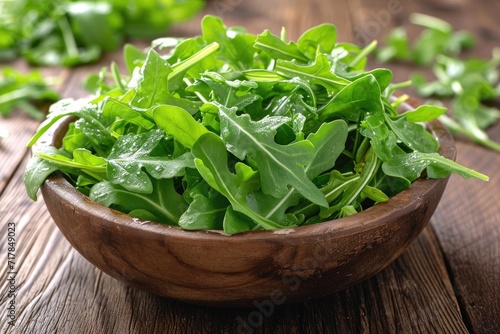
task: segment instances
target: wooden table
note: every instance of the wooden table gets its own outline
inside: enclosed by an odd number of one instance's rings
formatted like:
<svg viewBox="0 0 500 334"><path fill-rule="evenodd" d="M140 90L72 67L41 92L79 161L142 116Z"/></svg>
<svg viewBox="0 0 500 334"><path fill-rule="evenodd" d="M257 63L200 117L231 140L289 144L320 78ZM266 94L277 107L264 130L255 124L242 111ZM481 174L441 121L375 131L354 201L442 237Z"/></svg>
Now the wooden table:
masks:
<svg viewBox="0 0 500 334"><path fill-rule="evenodd" d="M190 305L158 297L127 286L100 272L71 247L61 234L49 215L42 200L33 203L26 195L23 183L23 171L30 154L24 146L37 127L37 123L19 111L8 118L0 119L0 126L7 128L11 135L0 144L0 258L2 265L0 285L0 325L5 333L228 333L241 332L277 333L500 333L500 176L500 155L465 141L457 141L459 162L489 175L491 179L488 183L452 176L442 200L429 225L405 253L389 267L366 281L336 294L298 304L280 306L260 317L257 309L214 309ZM288 38L295 39L307 28L323 22L332 22L338 27L340 40L361 43L368 39L379 39L393 27L400 25L410 26L407 20L410 13L415 11L438 16L453 23L456 28L471 30L479 39L473 54L489 58L492 48L500 42L500 1L474 0L427 0L423 1L399 0L286 0L272 1L212 0L204 12L222 16L228 25L245 25L253 34L268 28L277 34L284 25L288 30ZM48 75L56 75L61 78L60 91L63 97L80 97L86 94L80 85L82 78L114 60L121 61L120 52L107 55L100 63L73 69L44 69ZM15 283L7 267L7 236L9 227L15 227ZM198 34L201 14L191 22L177 26L169 33L179 36ZM405 65L385 65L394 70L395 81L405 81L413 69ZM9 327L8 308L12 299L7 296L12 282L15 287L15 327ZM500 141L500 124L488 130L493 139ZM21 69L27 67L21 60L13 64Z"/></svg>

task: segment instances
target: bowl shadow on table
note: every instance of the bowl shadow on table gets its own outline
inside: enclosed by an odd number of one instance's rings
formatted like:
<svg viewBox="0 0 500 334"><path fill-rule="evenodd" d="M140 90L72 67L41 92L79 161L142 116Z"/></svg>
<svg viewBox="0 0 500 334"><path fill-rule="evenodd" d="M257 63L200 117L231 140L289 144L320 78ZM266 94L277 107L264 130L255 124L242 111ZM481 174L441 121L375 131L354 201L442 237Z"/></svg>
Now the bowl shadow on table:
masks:
<svg viewBox="0 0 500 334"><path fill-rule="evenodd" d="M115 278L142 290L189 303L222 307L256 307L255 302L274 306L318 298L345 289L364 280L378 272L397 259L428 223L444 191L448 178L434 180L422 178L417 180L406 190L398 194L385 203L379 204L353 216L298 228L272 231L256 231L227 236L207 231L186 231L177 227L139 221L123 213L113 210L93 201L79 192L59 173L54 173L42 186L42 192L47 208L62 233L77 251L98 268ZM440 154L453 160L456 154L453 138L439 122L435 121L430 124L430 129L440 142ZM70 120L68 118L49 135L48 142L58 145Z"/></svg>

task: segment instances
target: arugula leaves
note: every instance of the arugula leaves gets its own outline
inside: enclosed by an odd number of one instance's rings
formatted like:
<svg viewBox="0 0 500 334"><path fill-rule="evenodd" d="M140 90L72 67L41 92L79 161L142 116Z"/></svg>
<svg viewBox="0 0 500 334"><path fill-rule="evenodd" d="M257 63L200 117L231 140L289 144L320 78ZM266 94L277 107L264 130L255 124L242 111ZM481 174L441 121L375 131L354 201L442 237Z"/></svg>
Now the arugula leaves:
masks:
<svg viewBox="0 0 500 334"><path fill-rule="evenodd" d="M277 197L282 197L288 192L288 186L295 187L305 198L324 207L327 203L320 191L307 177L303 166L310 163L314 154L314 146L307 140L297 141L287 145L277 144L274 140L276 129L290 120L281 116L268 116L256 122L252 121L249 115L236 116L236 109L230 109L219 105L219 115L221 122L221 136L225 143L228 151L232 153L242 161L247 157L252 160L261 174L262 189L264 193Z"/></svg>
<svg viewBox="0 0 500 334"><path fill-rule="evenodd" d="M252 35L240 28L227 28L220 18L208 16L202 20L203 35L184 40L164 39L153 42L154 47L145 54L129 45L125 47L124 54L128 75L123 75L112 65L114 84L104 83L105 70L91 79L89 86L95 87L96 97L83 101L62 100L53 106L50 113L30 142L30 147L64 116L77 116L77 120L70 124L61 148L52 147L36 153L26 170L25 181L29 196L35 200L37 189L50 173L58 169L81 191L101 203L139 218L180 226L185 229L222 229L228 234L261 229L275 229L315 223L352 214L384 201L407 187L425 170L428 177L443 177L453 172L466 177L488 178L436 154L439 144L421 123L443 115L443 108L426 105L399 115L395 108L403 99L390 103L392 73L384 68L365 71L366 57L374 44L364 49L345 43L337 43L335 27L327 24L311 28L296 41L287 42L285 30L279 37L266 30L261 35Z"/></svg>
<svg viewBox="0 0 500 334"><path fill-rule="evenodd" d="M450 24L440 19L423 14L413 13L410 18L411 22L425 28L412 45L402 27L395 28L386 38L386 45L377 51L377 59L383 62L398 60L408 61L415 64L432 66L432 71L436 80L428 81L422 73L414 73L411 78L415 91L424 98L451 99L450 105L452 110L447 114L439 115L439 120L450 129L453 134L463 135L477 143L500 153L500 144L490 139L485 130L499 120L500 112L498 108L489 105L500 96L498 69L500 65L500 49L493 50L492 59L479 59L473 58L464 60L459 58L461 51L471 48L474 43L474 36L467 31L454 31ZM429 104L441 105L441 101L430 99Z"/></svg>
<svg viewBox="0 0 500 334"><path fill-rule="evenodd" d="M89 196L90 198L107 206L113 207L119 210L124 211L138 218L162 222L166 224L177 224L181 216L187 207L186 203L181 195L176 191L173 179L155 180L152 183L152 191L146 194L142 193L131 192L120 186L107 181L101 182L92 187Z"/></svg>
<svg viewBox="0 0 500 334"><path fill-rule="evenodd" d="M150 38L164 34L171 24L187 20L200 10L205 2L201 0L182 1L148 0L131 0L125 1L117 0L83 1L69 0L49 1L26 0L0 2L1 21L0 30L2 37L0 41L0 60L12 59L20 54L32 64L53 66L57 65L70 66L89 63L98 59L102 53L117 49L125 38Z"/></svg>
<svg viewBox="0 0 500 334"><path fill-rule="evenodd" d="M24 109L33 119L41 120L46 116L40 111L39 104L45 102L51 103L59 99L59 95L49 87L49 83L43 77L40 71L34 70L26 74L20 72L11 67L3 67L0 74L0 116L6 116L16 109Z"/></svg>
<svg viewBox="0 0 500 334"><path fill-rule="evenodd" d="M249 166L240 162L236 163L234 167L237 174L231 173L227 165L227 157L228 155L224 141L218 136L212 133L207 133L201 137L196 143L192 151L196 159L195 162L197 169L205 181L212 187L227 198L232 206L233 210L243 213L257 224L266 229L273 229L283 227L278 224L262 216L250 209L246 202L246 197L250 191L257 190L260 185L258 173ZM246 229L250 229L247 224Z"/></svg>
<svg viewBox="0 0 500 334"><path fill-rule="evenodd" d="M436 56L443 54L448 56L455 57L459 55L461 51L469 49L474 45L474 37L468 31L454 31L452 26L447 22L435 17L419 13L414 13L410 15L410 22L423 28L421 33L412 44L409 40L404 27L399 27L390 32L386 38L386 45L378 50L376 55L379 61L385 62L393 60L407 60L419 65L430 65L435 60Z"/></svg>

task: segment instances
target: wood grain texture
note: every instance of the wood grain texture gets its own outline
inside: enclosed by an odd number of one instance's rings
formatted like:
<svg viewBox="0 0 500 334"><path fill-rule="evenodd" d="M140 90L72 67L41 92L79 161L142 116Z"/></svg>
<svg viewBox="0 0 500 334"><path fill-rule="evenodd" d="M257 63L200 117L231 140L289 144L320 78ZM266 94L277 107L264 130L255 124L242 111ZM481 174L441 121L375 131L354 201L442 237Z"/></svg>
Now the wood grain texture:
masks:
<svg viewBox="0 0 500 334"><path fill-rule="evenodd" d="M428 227L404 254L390 266L370 279L341 292L315 300L263 310L256 307L242 310L208 308L190 305L149 294L123 284L98 270L77 253L63 237L50 217L42 201L33 203L26 197L21 175L28 155L23 145L36 125L22 115L4 121L11 122L16 137L0 153L0 261L6 263L7 222L16 222L18 250L16 254L18 295L16 301L18 319L15 327L9 327L4 311L7 305L5 269L0 272L0 327L3 333L90 333L236 333L240 332L273 333L500 333L500 290L499 199L498 188L500 155L486 151L466 142L458 142L458 160L491 176L489 184L452 177L441 202ZM289 38L295 38L302 31L317 23L332 22L341 30L339 40L355 40L355 31L373 19L373 13L386 9L393 0L348 0L302 2L290 0L268 1L210 0L204 12L222 16L229 25L245 25L255 34L268 27L277 34L283 25L289 29ZM479 36L477 54L487 57L500 40L500 25L496 16L500 6L499 1L475 0L418 1L398 0L404 9L393 16L373 37L380 39L391 27L401 24L409 27L407 20L409 13L416 11L439 16L452 22L456 27L469 29ZM63 97L81 97L86 94L79 84L87 72L97 70L112 60L122 64L120 52L109 54L99 63L60 73L62 80L60 88ZM194 20L175 27L171 33L175 36L188 36L200 33L198 22L203 13ZM414 69L403 64L390 65L397 81L405 80ZM493 138L500 140L499 126L488 131Z"/></svg>
<svg viewBox="0 0 500 334"><path fill-rule="evenodd" d="M7 185L10 181L14 173L18 169L21 159L27 154L28 150L22 143L27 143L38 126L38 122L28 118L20 112L16 112L7 118L0 118L0 127L7 131L7 137L0 140L0 156L3 158L0 164L0 194L4 191Z"/></svg>
<svg viewBox="0 0 500 334"><path fill-rule="evenodd" d="M433 225L437 232L453 281L454 288L460 301L470 327L477 333L496 333L500 332L500 252L499 242L500 238L500 205L498 201L498 190L500 186L500 170L497 165L500 161L497 153L490 152L471 144L460 143L458 150L458 160L467 161L471 167L480 170L487 171L491 179L487 184L455 177L451 179L443 199L436 213ZM497 134L500 127L495 127Z"/></svg>

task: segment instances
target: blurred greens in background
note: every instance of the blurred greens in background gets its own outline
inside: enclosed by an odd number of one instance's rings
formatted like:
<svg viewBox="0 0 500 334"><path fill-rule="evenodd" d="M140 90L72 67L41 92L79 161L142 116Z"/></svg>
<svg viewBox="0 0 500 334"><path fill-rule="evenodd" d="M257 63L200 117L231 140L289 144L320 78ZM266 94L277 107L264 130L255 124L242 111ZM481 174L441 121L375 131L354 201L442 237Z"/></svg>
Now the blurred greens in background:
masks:
<svg viewBox="0 0 500 334"><path fill-rule="evenodd" d="M164 36L171 25L189 19L204 7L204 0L90 0L86 1L64 0L0 0L0 62L13 60L19 57L25 58L31 65L69 67L92 62L98 60L103 53L117 49L125 39L143 39L150 40L159 36ZM0 72L0 116L7 116L15 109L24 109L30 116L41 120L45 115L38 109L42 103L56 101L60 96L50 87L52 82L46 78L37 70L31 70L27 73L23 73L11 67L3 66Z"/></svg>
<svg viewBox="0 0 500 334"><path fill-rule="evenodd" d="M423 98L432 98L425 103L441 105L446 98L451 108L446 115L442 115L438 118L455 135L462 135L485 147L500 153L500 143L496 142L490 138L486 130L493 125L497 123L500 118L499 100L500 92L500 48L495 48L492 52L492 57L488 59L483 59L475 57L464 59L462 51L473 48L475 41L475 36L469 31L455 31L451 24L439 18L413 12L409 19L412 24L422 27L421 33L414 40L410 40L404 27L398 27L388 34L386 38L386 45L377 50L376 57L380 62L395 61L406 62L418 66L426 66L431 69L435 79L428 81L421 68L411 76L412 85L418 95Z"/></svg>
<svg viewBox="0 0 500 334"><path fill-rule="evenodd" d="M189 19L204 6L204 0L93 0L85 1L63 0L48 1L44 0L0 0L0 61L6 61L21 56L34 65L53 66L57 65L73 66L98 60L102 53L117 49L125 38L150 39L165 34L171 24Z"/></svg>
<svg viewBox="0 0 500 334"><path fill-rule="evenodd" d="M45 102L50 103L59 99L59 94L50 88L50 81L43 77L40 71L36 70L32 70L25 74L18 71L11 67L3 67L0 72L0 116L5 116L15 109L23 109L29 115L35 119L42 120L45 116L41 109L48 109L46 108L41 108Z"/></svg>

